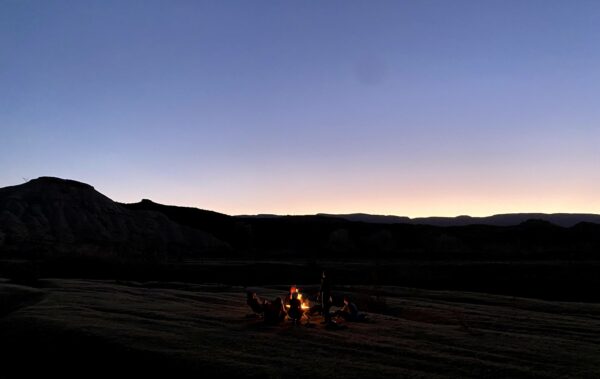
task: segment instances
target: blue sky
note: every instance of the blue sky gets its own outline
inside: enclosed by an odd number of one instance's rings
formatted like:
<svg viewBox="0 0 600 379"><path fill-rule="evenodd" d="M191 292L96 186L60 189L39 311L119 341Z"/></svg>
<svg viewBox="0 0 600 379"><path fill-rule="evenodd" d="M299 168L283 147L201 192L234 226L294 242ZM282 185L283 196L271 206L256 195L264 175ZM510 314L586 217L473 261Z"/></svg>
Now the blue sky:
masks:
<svg viewBox="0 0 600 379"><path fill-rule="evenodd" d="M116 201L133 202L146 197L162 203L196 206L232 214L261 213L367 212L416 216L469 214L482 215L507 212L600 212L600 32L600 3L593 1L56 1L0 0L0 168L0 186L18 184L25 178L56 176L88 182Z"/></svg>

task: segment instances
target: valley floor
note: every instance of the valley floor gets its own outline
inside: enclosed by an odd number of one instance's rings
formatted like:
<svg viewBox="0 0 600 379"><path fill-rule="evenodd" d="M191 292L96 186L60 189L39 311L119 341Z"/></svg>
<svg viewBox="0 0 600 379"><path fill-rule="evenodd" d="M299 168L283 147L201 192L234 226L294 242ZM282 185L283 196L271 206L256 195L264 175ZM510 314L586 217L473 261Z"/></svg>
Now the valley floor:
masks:
<svg viewBox="0 0 600 379"><path fill-rule="evenodd" d="M398 287L379 287L376 300L372 289L366 286L340 287L339 291L352 295L359 304L371 304L370 323L348 323L344 330L328 330L315 318L312 327L295 327L288 322L278 326L266 326L260 320L250 317L243 287L176 283L44 279L36 289L0 281L0 339L2 347L3 377L20 377L33 372L58 373L68 376L90 373L101 375L136 374L168 374L191 373L207 377L231 375L235 377L309 378L342 377L368 378L379 377L508 377L573 378L600 377L600 304L556 302L466 292L422 290ZM286 295L288 285L251 288L266 298Z"/></svg>

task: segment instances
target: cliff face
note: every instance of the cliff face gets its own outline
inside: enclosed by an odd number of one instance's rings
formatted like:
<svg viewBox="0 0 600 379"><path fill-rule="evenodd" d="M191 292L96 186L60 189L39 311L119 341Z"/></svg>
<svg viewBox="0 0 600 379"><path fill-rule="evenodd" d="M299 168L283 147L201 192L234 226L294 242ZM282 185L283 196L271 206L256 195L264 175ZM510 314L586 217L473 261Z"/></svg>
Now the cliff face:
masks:
<svg viewBox="0 0 600 379"><path fill-rule="evenodd" d="M138 211L127 209L98 192L90 185L70 180L46 177L42 177L17 186L0 188L0 253L9 255L42 256L49 254L75 254L79 255L170 258L185 255L196 255L228 249L227 245L208 233L176 224L160 213L148 211Z"/></svg>

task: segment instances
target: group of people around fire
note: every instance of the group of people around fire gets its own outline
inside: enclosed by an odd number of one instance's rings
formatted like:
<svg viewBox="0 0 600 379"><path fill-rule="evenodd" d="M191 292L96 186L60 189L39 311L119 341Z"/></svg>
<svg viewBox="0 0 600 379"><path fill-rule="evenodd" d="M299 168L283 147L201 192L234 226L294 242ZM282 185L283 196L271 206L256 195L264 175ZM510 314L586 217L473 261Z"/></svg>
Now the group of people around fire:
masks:
<svg viewBox="0 0 600 379"><path fill-rule="evenodd" d="M322 271L321 284L317 300L317 304L310 306L302 301L302 297L295 285L291 287L289 296L286 296L285 301L280 297L276 297L272 302L264 299L260 299L256 293L257 292L247 291L247 303L254 313L263 317L265 323L273 325L281 323L288 317L296 325L300 325L303 318L306 319L306 324L309 325L311 316L316 314L320 314L324 317L322 323L331 326L338 324L340 319L347 321L365 321L365 315L360 313L355 303L351 301L350 296L344 296L343 300L344 304L342 308L332 313L331 308L333 304L332 297L330 280L325 271Z"/></svg>

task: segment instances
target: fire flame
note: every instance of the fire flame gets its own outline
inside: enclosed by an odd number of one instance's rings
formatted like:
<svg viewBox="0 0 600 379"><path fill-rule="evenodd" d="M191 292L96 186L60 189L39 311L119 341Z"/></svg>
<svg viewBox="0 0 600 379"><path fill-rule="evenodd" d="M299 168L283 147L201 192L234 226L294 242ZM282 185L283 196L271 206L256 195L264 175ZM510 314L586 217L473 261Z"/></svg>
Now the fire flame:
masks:
<svg viewBox="0 0 600 379"><path fill-rule="evenodd" d="M290 292L289 299L292 299L293 292L298 294L298 300L300 300L301 304L301 308L304 310L308 310L310 307L308 299L303 299L303 296L299 289L295 286L290 287ZM286 304L286 308L290 308L290 304Z"/></svg>

